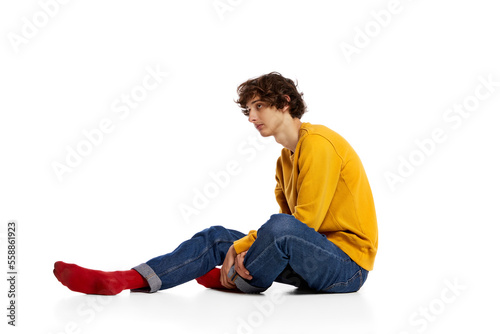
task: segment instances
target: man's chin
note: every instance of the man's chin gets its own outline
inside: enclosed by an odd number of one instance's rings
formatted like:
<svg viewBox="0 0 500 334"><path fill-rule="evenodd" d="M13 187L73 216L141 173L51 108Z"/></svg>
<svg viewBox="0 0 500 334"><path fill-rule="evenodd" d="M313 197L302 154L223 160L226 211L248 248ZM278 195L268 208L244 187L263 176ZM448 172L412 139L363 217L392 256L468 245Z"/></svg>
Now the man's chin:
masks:
<svg viewBox="0 0 500 334"><path fill-rule="evenodd" d="M269 137L272 135L264 131L263 132L259 132L262 137Z"/></svg>

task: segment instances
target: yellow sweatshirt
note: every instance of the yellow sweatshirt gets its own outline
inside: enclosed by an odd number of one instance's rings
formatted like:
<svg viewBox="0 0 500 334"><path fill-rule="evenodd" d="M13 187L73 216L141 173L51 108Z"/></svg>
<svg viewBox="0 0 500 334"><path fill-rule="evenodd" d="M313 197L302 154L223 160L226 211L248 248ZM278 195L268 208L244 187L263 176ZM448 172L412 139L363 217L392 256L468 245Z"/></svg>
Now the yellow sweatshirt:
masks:
<svg viewBox="0 0 500 334"><path fill-rule="evenodd" d="M372 270L378 246L378 231L373 197L365 171L357 154L345 139L325 126L303 123L300 129L299 140L294 153L284 148L277 162L275 195L280 208L280 213L291 214L297 219L324 235L348 255L359 265L367 270ZM257 237L257 231L252 230L248 235L233 243L237 253L248 250Z"/></svg>

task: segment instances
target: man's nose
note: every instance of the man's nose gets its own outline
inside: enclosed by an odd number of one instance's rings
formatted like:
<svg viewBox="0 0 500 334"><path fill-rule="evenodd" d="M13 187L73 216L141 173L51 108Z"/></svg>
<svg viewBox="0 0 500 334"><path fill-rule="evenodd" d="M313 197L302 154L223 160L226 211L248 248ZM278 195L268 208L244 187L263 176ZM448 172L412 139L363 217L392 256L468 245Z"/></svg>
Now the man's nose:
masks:
<svg viewBox="0 0 500 334"><path fill-rule="evenodd" d="M252 123L256 121L257 120L256 116L256 112L251 110L250 109L248 117L248 121Z"/></svg>

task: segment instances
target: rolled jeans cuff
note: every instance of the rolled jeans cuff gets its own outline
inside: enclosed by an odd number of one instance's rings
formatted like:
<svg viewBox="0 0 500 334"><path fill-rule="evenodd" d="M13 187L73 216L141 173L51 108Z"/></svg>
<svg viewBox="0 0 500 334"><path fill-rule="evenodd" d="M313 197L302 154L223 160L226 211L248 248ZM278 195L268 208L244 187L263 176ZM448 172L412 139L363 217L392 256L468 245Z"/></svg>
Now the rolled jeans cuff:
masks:
<svg viewBox="0 0 500 334"><path fill-rule="evenodd" d="M266 290L268 289L254 286L249 283L249 282L238 275L235 271L234 266L232 266L229 271L228 274L228 278L235 283L236 287L242 292L252 294L257 294Z"/></svg>
<svg viewBox="0 0 500 334"><path fill-rule="evenodd" d="M142 276L147 280L149 287L140 288L130 290L133 292L145 292L152 293L156 292L160 289L162 284L161 280L149 265L148 265L144 263L132 268L133 269L135 270Z"/></svg>

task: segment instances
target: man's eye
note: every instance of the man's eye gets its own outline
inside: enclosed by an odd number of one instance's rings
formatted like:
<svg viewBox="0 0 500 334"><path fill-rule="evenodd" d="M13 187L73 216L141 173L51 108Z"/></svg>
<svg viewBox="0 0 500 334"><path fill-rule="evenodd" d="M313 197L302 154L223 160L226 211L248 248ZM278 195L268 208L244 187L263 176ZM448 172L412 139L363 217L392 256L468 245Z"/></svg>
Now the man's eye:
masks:
<svg viewBox="0 0 500 334"><path fill-rule="evenodd" d="M257 104L257 108L259 108L259 110L262 106L262 104Z"/></svg>

